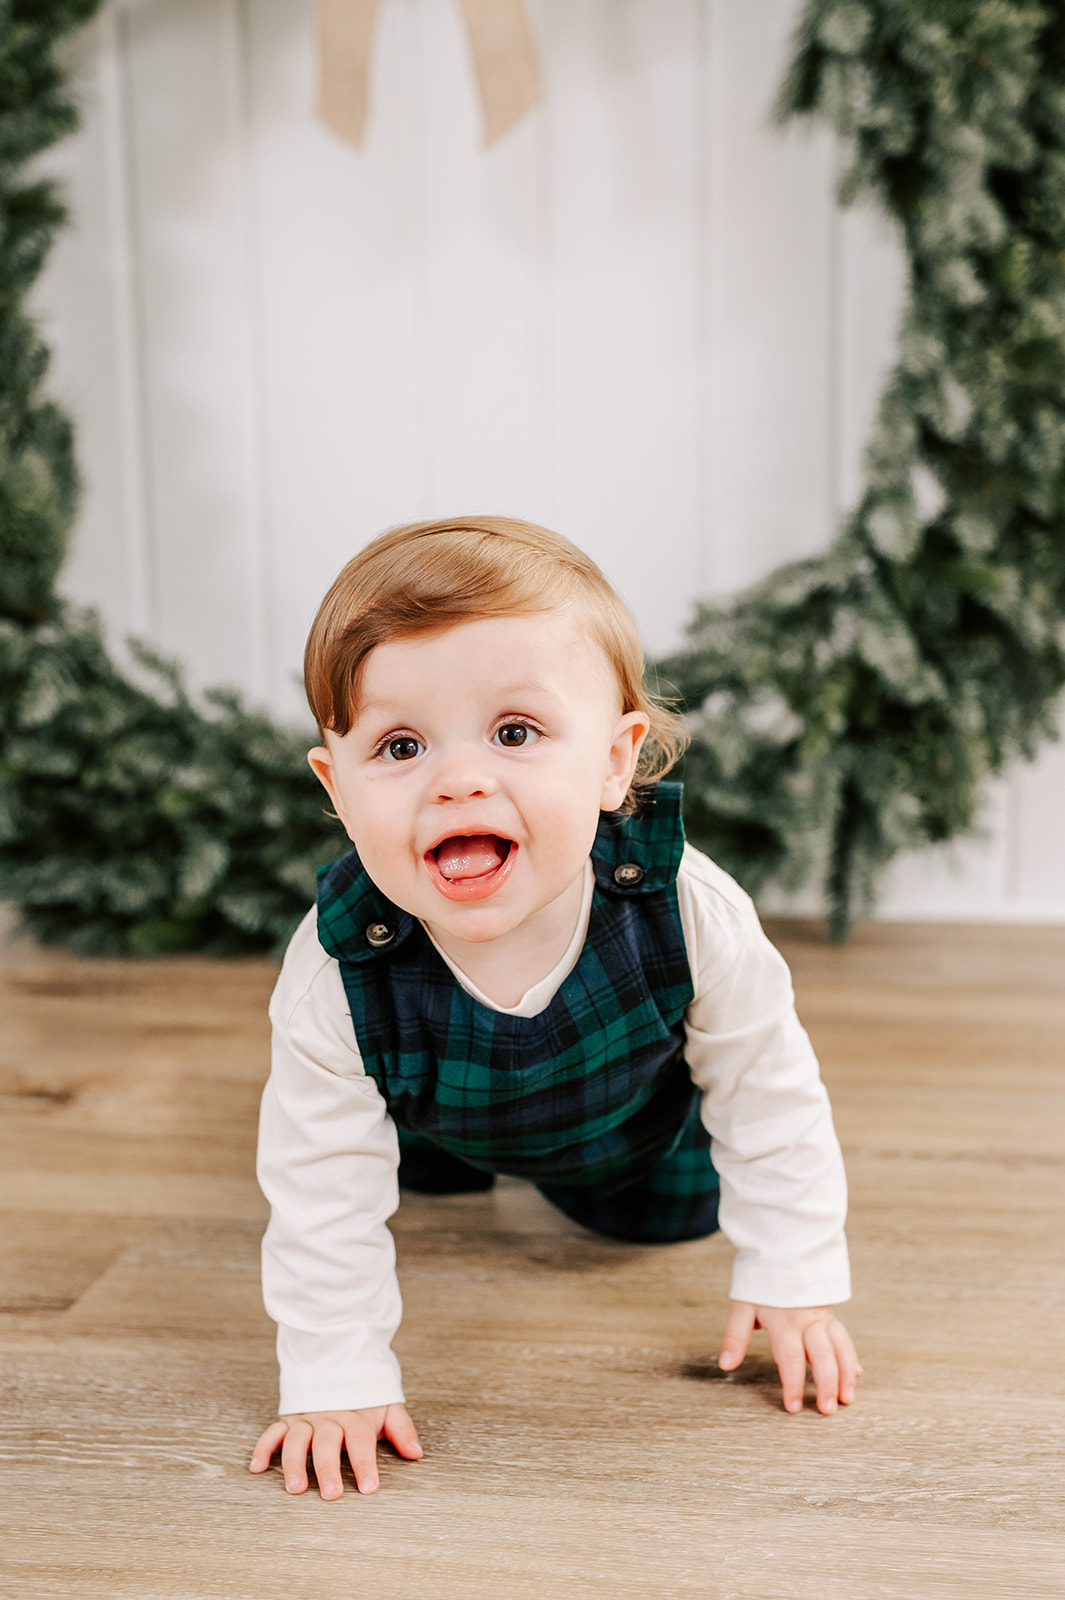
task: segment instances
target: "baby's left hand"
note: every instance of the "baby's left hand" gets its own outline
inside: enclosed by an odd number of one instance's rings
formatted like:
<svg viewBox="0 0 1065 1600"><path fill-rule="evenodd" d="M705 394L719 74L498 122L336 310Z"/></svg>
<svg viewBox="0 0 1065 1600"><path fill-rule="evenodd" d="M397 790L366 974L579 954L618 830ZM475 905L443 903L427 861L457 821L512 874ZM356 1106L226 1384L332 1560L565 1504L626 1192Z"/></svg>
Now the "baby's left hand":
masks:
<svg viewBox="0 0 1065 1600"><path fill-rule="evenodd" d="M739 1366L748 1350L752 1332L760 1326L766 1330L781 1379L785 1411L794 1413L802 1410L807 1362L811 1368L816 1390L817 1410L828 1415L840 1404L850 1404L854 1398L857 1378L862 1372L852 1340L843 1324L836 1318L832 1307L794 1308L762 1307L733 1299L723 1336L719 1365L728 1372Z"/></svg>

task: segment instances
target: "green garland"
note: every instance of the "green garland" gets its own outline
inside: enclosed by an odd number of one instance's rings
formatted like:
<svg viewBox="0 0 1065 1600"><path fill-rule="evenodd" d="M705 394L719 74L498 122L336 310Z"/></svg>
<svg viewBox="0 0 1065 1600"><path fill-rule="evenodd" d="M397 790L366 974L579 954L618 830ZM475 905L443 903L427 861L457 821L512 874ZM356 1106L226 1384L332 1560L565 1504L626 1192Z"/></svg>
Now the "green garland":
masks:
<svg viewBox="0 0 1065 1600"><path fill-rule="evenodd" d="M871 192L900 227L910 263L909 303L868 456L866 492L827 555L782 569L727 610L700 609L685 649L659 666L692 717L694 741L686 766L689 833L754 891L772 879L794 886L815 876L823 883L832 935L843 938L855 911L869 906L879 869L901 848L950 839L972 826L983 780L1054 732L1055 702L1065 680L1065 12L1059 0L814 0L807 10L781 104L783 115L816 112L832 124L852 155L840 198Z"/></svg>
<svg viewBox="0 0 1065 1600"><path fill-rule="evenodd" d="M910 301L869 454L865 495L827 556L787 567L727 609L700 608L684 648L657 668L690 713L695 737L685 765L688 831L750 888L821 878L836 937L870 900L878 872L899 848L951 838L972 825L982 780L1050 733L1065 671L1065 23L1061 0L811 0L781 103L784 114L816 113L833 125L852 154L842 198L871 191L901 227L910 263ZM48 357L23 307L63 212L48 184L20 180L27 161L75 126L53 51L61 37L95 13L101 0L0 0L0 892L36 936L81 948L146 954L193 947L228 952L279 947L312 897L314 866L343 847L303 762L304 743L220 693L194 706L176 670L142 651L143 683L111 663L93 618L61 600L54 589L76 507L76 478L68 423L41 395Z"/></svg>
<svg viewBox="0 0 1065 1600"><path fill-rule="evenodd" d="M314 897L314 868L342 851L345 837L324 815L320 789L305 763L306 742L247 711L233 694L213 693L203 709L191 704L176 669L141 649L142 683L109 659L94 618L63 601L54 590L76 508L76 477L69 424L40 394L49 356L22 307L64 213L50 185L19 181L26 163L77 124L54 57L58 41L94 14L102 0L0 0L0 898L16 906L29 933L88 952L154 954L192 948L231 954L279 948Z"/></svg>

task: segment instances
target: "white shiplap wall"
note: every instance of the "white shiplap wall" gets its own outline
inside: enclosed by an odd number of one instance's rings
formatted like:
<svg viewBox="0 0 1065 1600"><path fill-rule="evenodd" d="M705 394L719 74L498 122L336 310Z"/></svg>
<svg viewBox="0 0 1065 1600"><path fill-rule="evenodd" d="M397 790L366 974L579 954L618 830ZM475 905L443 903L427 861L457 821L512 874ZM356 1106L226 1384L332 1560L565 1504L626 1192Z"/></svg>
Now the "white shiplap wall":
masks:
<svg viewBox="0 0 1065 1600"><path fill-rule="evenodd" d="M102 610L116 639L135 631L184 659L196 684L236 683L289 719L303 714L295 683L306 627L324 587L350 553L386 523L456 510L504 510L553 524L587 547L632 602L651 651L674 646L696 594L727 595L786 559L822 549L861 484L861 449L890 350L903 282L900 257L878 216L837 212L831 200L835 152L825 132L773 127L771 110L799 0L529 0L545 66L547 105L495 148L484 152L467 47L454 0L385 0L377 42L368 146L355 154L316 123L312 0L114 0L71 51L85 109L84 131L57 154L75 214L40 288L38 309L56 351L53 388L76 416L87 492L66 589ZM1065 920L1065 756L1055 747L990 793L986 838L898 863L883 906L884 915Z"/></svg>

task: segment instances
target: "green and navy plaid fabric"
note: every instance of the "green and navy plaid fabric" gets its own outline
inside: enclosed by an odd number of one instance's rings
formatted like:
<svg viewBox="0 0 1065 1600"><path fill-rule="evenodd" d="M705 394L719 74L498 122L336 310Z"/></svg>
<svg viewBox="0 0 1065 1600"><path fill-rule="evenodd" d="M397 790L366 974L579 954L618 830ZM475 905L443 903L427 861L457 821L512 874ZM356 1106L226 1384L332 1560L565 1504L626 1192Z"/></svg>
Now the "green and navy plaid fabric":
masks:
<svg viewBox="0 0 1065 1600"><path fill-rule="evenodd" d="M702 1238L717 1231L719 1192L717 1175L710 1158L710 1137L701 1120L701 1095L694 1094L682 1131L669 1152L644 1176L618 1190L606 1194L587 1186L544 1183L537 1185L546 1198L568 1217L593 1231L628 1242L655 1244Z"/></svg>
<svg viewBox="0 0 1065 1600"><path fill-rule="evenodd" d="M338 960L364 1065L378 1083L398 1126L444 1147L477 1167L529 1177L564 1211L582 1221L611 1196L646 1189L644 1225L658 1238L693 1237L716 1224L716 1179L683 1052L684 1011L693 993L677 905L676 876L683 847L679 784L660 784L635 816L604 815L592 851L595 886L587 938L578 962L544 1012L533 1018L508 1017L478 1003L457 983L419 923L381 896L353 852L319 874L319 938ZM606 1212L586 1224L621 1237L651 1237L628 1226L609 1227Z"/></svg>

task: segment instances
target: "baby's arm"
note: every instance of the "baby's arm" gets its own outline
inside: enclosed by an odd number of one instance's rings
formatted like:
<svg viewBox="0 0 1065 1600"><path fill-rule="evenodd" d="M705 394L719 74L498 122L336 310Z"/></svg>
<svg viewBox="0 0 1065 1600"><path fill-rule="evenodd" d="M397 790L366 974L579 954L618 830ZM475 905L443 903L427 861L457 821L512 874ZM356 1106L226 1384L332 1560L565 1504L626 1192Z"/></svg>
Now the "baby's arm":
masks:
<svg viewBox="0 0 1065 1600"><path fill-rule="evenodd" d="M376 1476L374 1461L378 1436L387 1438L409 1459L418 1455L417 1437L404 1409L399 1368L390 1346L401 1312L389 1218L398 1204L396 1135L375 1082L363 1071L338 970L318 944L312 919L295 934L271 1004L273 1062L261 1112L258 1174L272 1211L263 1247L263 1293L267 1311L278 1324L282 1417L258 1440L251 1470L264 1471L279 1444L288 1487L305 1490L308 1448L323 1484L339 1485L341 1448L345 1441L360 1487Z"/></svg>
<svg viewBox="0 0 1065 1600"><path fill-rule="evenodd" d="M688 1009L686 1053L694 1082L704 1091L703 1120L712 1136L712 1155L721 1183L720 1224L737 1249L721 1363L729 1371L744 1359L754 1326L765 1327L780 1372L786 1409L800 1410L807 1362L812 1367L821 1411L851 1401L860 1369L849 1334L830 1308L851 1294L845 1232L846 1186L842 1160L815 1054L798 1020L786 964L764 936L749 898L719 869L689 847L678 884L682 920L696 994Z"/></svg>
<svg viewBox="0 0 1065 1600"><path fill-rule="evenodd" d="M267 1471L275 1451L280 1447L286 1490L293 1495L305 1492L308 1486L307 1456L310 1451L322 1499L331 1500L342 1497L341 1456L345 1448L360 1492L366 1494L375 1492L379 1482L376 1459L378 1441L385 1438L405 1460L418 1460L423 1452L412 1420L403 1405L395 1405L357 1410L322 1411L284 1416L266 1430L256 1444L249 1464L252 1474Z"/></svg>

